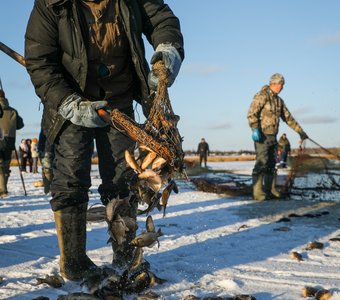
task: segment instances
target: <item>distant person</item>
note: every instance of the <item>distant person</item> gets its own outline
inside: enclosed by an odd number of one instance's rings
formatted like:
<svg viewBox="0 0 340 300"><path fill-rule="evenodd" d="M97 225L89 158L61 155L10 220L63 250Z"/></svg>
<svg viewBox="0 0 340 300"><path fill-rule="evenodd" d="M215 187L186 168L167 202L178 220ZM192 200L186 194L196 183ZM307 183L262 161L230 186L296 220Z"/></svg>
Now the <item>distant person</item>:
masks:
<svg viewBox="0 0 340 300"><path fill-rule="evenodd" d="M289 140L288 141L287 137L285 133L280 137L278 144L278 167L283 168L287 168L287 159L290 154L291 150L291 148Z"/></svg>
<svg viewBox="0 0 340 300"><path fill-rule="evenodd" d="M29 153L29 149L27 144L27 140L26 139L22 139L20 144L19 147L19 151L20 169L22 173L26 173L27 171L27 161Z"/></svg>
<svg viewBox="0 0 340 300"><path fill-rule="evenodd" d="M36 138L32 138L31 148L32 166L32 171L34 174L38 173L38 161L39 157L38 150L38 139Z"/></svg>
<svg viewBox="0 0 340 300"><path fill-rule="evenodd" d="M295 131L300 135L301 140L306 140L308 136L296 121L288 110L283 100L277 95L282 91L285 81L284 77L277 73L271 76L269 84L264 86L254 97L247 114L249 125L252 130L252 138L255 142L256 162L252 172L253 186L253 200L262 200L281 197L280 192L276 188L276 170L275 166L276 162L277 144L276 138L279 128L280 118L290 126Z"/></svg>
<svg viewBox="0 0 340 300"><path fill-rule="evenodd" d="M16 131L24 127L23 119L21 117L15 109L9 106L8 100L5 96L4 90L0 90L0 109L3 113L0 119L0 197L5 197L8 193L7 185L10 174L10 166L12 154L12 151L15 150Z"/></svg>
<svg viewBox="0 0 340 300"><path fill-rule="evenodd" d="M33 169L33 163L32 159L31 146L32 140L30 139L26 139L26 143L28 147L27 161L29 168L29 172L32 173Z"/></svg>
<svg viewBox="0 0 340 300"><path fill-rule="evenodd" d="M197 153L199 156L200 167L202 167L202 163L204 163L204 167L207 167L207 160L209 153L209 146L207 142L206 142L204 138L202 138L200 143L198 145Z"/></svg>

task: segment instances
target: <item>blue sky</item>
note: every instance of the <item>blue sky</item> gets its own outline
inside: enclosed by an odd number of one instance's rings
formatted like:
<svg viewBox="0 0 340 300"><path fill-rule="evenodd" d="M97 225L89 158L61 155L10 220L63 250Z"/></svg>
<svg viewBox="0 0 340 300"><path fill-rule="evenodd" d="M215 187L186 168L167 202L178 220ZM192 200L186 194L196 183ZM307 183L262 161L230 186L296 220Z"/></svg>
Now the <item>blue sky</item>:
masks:
<svg viewBox="0 0 340 300"><path fill-rule="evenodd" d="M269 79L272 74L278 72L286 77L286 85L280 95L285 101L288 108L310 137L325 147L340 147L340 84L340 25L339 20L340 0L292 0L280 1L258 0L167 0L166 2L180 19L185 42L186 57L177 80L169 90L170 96L175 113L180 115L179 130L184 139L183 146L185 150L195 149L201 138L205 137L212 150L253 150L253 145L246 117L252 98ZM18 134L17 144L21 137L34 137L38 135L42 108L25 69L0 51L0 76L8 99L11 105L17 109L24 119L26 126ZM34 0L6 0L6 9L0 9L0 41L22 54L24 50L24 35L27 22ZM298 135L282 122L279 135L286 132L293 147L297 147ZM152 49L148 46L148 58L152 53ZM315 146L309 142L306 146Z"/></svg>

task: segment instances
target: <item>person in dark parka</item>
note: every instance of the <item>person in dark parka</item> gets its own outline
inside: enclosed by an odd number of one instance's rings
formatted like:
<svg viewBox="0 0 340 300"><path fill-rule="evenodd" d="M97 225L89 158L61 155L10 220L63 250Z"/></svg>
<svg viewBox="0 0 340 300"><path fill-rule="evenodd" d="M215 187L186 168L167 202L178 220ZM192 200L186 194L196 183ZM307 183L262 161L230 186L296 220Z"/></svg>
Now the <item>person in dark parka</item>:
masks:
<svg viewBox="0 0 340 300"><path fill-rule="evenodd" d="M131 174L124 160L124 150L134 150L135 143L128 137L107 124L96 114L98 109L118 109L133 119L133 100L140 102L146 117L149 112L157 82L156 74L150 71L145 56L145 51L142 37L143 33L155 50L150 63L162 60L170 73L169 87L174 81L184 58L183 40L178 19L167 5L161 0L36 0L27 27L25 37L25 56L27 69L37 94L44 105L42 126L47 138L55 147L55 157L53 165L53 180L51 186L51 206L54 213L60 251L60 270L62 275L71 280L80 280L86 271L94 265L85 252L86 236L86 214L88 199L88 191L91 184L90 176L91 162L95 139L99 161L99 171L102 181L99 190L102 202L106 205L111 199L128 197L129 191L127 181ZM122 252L114 249L116 261L130 258L132 251L129 242L134 235L130 235ZM129 216L136 217L136 209L132 209ZM136 208L135 202L130 206Z"/></svg>
<svg viewBox="0 0 340 300"><path fill-rule="evenodd" d="M18 114L17 110L10 106L8 101L3 90L0 90L0 106L3 113L0 119L0 197L5 197L8 193L7 185L10 175L10 166L12 155L13 150L15 150L16 135L16 131L21 129L24 127L24 123L22 117Z"/></svg>

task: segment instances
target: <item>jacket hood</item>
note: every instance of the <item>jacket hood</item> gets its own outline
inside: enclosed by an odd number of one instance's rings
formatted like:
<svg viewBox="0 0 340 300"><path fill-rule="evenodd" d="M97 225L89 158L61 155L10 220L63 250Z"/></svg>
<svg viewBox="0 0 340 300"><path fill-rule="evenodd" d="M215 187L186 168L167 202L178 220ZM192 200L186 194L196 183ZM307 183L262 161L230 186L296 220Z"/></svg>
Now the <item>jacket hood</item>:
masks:
<svg viewBox="0 0 340 300"><path fill-rule="evenodd" d="M7 98L1 97L0 98L0 104L3 109L5 109L9 107L9 103Z"/></svg>

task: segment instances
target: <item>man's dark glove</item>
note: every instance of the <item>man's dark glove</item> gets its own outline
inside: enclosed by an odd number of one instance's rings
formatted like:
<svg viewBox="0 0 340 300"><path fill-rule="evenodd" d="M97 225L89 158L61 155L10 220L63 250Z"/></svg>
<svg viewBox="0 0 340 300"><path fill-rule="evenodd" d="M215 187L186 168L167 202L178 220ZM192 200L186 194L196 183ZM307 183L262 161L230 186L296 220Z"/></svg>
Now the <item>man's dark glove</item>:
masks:
<svg viewBox="0 0 340 300"><path fill-rule="evenodd" d="M303 142L304 140L308 139L308 135L303 131L301 131L300 133L299 131L300 138Z"/></svg>
<svg viewBox="0 0 340 300"><path fill-rule="evenodd" d="M151 59L151 64L155 64L158 61L162 60L165 66L170 73L168 86L171 86L175 80L179 72L182 62L181 56L180 55L175 47L168 43L164 44L163 43L158 45ZM158 79L157 74L151 71L148 76L148 82L151 89L157 91Z"/></svg>
<svg viewBox="0 0 340 300"><path fill-rule="evenodd" d="M97 112L98 109L103 108L107 105L107 101L96 101L92 102L88 100L83 98L77 94L72 94L71 96L67 97L59 107L59 112L65 119L70 120L73 124L81 126L90 128L103 127L109 124L101 119Z"/></svg>
<svg viewBox="0 0 340 300"><path fill-rule="evenodd" d="M256 129L252 129L252 137L253 141L258 142L260 141L261 137L261 133L259 129L260 128L254 128Z"/></svg>

